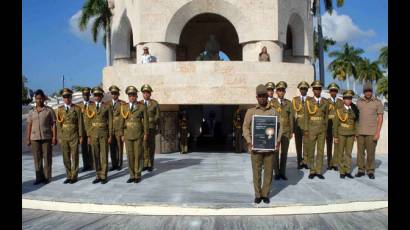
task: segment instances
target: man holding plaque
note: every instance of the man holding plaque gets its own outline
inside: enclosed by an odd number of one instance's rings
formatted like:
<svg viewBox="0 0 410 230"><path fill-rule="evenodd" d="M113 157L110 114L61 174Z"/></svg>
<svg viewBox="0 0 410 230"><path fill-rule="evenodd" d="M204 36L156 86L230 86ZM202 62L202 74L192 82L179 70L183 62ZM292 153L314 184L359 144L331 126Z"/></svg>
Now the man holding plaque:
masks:
<svg viewBox="0 0 410 230"><path fill-rule="evenodd" d="M264 141L256 143L255 140L255 131L257 126L253 127L254 117L258 116L263 117L276 119L276 121L280 121L280 116L273 107L268 104L268 96L266 86L261 84L256 87L256 97L258 104L254 107L247 110L243 125L243 135L246 141L248 147L248 151L251 155L252 168L253 174L253 181L255 193L254 203L259 204L262 200L266 204L270 202L269 195L272 179L274 159L274 154L278 154L278 150L280 146L280 139L282 135L282 130L278 122L279 133L276 133L278 129L276 126L274 128L267 126L266 133L261 135L267 140L265 144L266 148L261 148L259 145ZM264 170L263 175L263 184L261 185L262 168ZM271 145L273 140L273 146L268 146Z"/></svg>

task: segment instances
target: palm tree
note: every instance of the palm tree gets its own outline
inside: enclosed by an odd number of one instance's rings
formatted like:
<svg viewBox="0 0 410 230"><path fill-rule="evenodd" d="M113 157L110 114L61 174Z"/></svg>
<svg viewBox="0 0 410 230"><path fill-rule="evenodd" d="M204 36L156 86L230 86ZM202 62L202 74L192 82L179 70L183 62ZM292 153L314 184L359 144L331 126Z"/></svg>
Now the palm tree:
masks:
<svg viewBox="0 0 410 230"><path fill-rule="evenodd" d="M335 59L329 64L328 69L332 71L334 77L336 76L336 72L333 71L336 70L342 69L344 73L346 76L347 84L347 88L350 89L349 80L350 77L353 77L354 81L353 80L353 85L354 91L356 91L355 87L356 89L355 81L357 77L357 65L362 61L362 57L360 55L364 53L363 49L358 48L358 49L355 48L347 43L345 43L342 48L341 50L336 50L329 53L329 57L334 57Z"/></svg>
<svg viewBox="0 0 410 230"><path fill-rule="evenodd" d="M347 66L346 62L345 62L341 60L336 60L332 62L331 62L328 67L329 71L332 73L333 77L333 79L337 79L339 82L346 81L348 76L346 72ZM349 83L349 81L347 81L347 86L348 90L350 88Z"/></svg>
<svg viewBox="0 0 410 230"><path fill-rule="evenodd" d="M318 32L318 40L319 66L320 72L319 70L320 76L320 80L324 85L324 56L323 58L324 43L322 30L322 26L320 8L320 4L321 0L313 0L312 8L312 12L314 16L316 16L317 20ZM330 14L332 14L333 8L333 0L323 0L324 2L325 10ZM337 7L340 7L344 5L344 0L336 0Z"/></svg>
<svg viewBox="0 0 410 230"><path fill-rule="evenodd" d="M97 43L98 36L101 29L103 29L104 34L103 37L103 43L106 50L106 62L108 67L111 63L111 52L110 54L111 48L111 24L112 14L108 4L107 0L85 0L84 4L82 8L82 12L81 17L79 23L79 27L81 31L84 31L87 27L89 21L93 20L91 31L92 33L93 41Z"/></svg>
<svg viewBox="0 0 410 230"><path fill-rule="evenodd" d="M387 100L388 98L388 77L384 76L384 77L380 79L377 83L377 94L382 94Z"/></svg>
<svg viewBox="0 0 410 230"><path fill-rule="evenodd" d="M317 79L316 68L316 62L319 57L319 43L318 39L317 32L315 29L313 34L314 48L314 55L313 57L312 64L314 68L314 76L315 80ZM323 51L326 52L328 51L329 47L334 45L337 43L333 39L328 37L324 37L323 40Z"/></svg>
<svg viewBox="0 0 410 230"><path fill-rule="evenodd" d="M317 32L315 29L313 35L314 41L314 52L313 63L315 63L319 57L319 44ZM323 50L324 52L328 52L328 51L331 45L332 46L336 44L337 43L333 39L326 36L324 37L323 38Z"/></svg>
<svg viewBox="0 0 410 230"><path fill-rule="evenodd" d="M363 83L367 82L371 82L374 90L375 83L383 77L383 72L380 68L379 66L379 62L377 61L370 62L370 60L366 58L365 58L358 64L357 69L357 75L358 79L362 81Z"/></svg>
<svg viewBox="0 0 410 230"><path fill-rule="evenodd" d="M388 69L388 46L385 46L380 49L379 59L378 60L380 64L381 64L383 68Z"/></svg>

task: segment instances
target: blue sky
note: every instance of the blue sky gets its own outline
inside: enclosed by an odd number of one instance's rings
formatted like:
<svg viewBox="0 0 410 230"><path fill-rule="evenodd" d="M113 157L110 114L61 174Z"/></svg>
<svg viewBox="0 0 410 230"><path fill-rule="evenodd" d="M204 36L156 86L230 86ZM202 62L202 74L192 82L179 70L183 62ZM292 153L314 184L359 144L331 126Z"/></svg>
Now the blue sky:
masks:
<svg viewBox="0 0 410 230"><path fill-rule="evenodd" d="M105 51L101 42L93 43L89 34L79 32L75 23L84 0L22 0L22 61L23 73L28 79L28 86L32 89L42 88L49 94L62 87L62 78L64 74L66 81L66 86L79 85L96 86L102 81L102 70L105 65ZM346 0L345 6L341 8L336 8L332 16L324 15L322 20L324 25L324 33L329 35L339 42L333 49L347 41L354 46L365 50L364 56L374 61L378 56L378 49L388 42L387 32L388 28L387 0ZM332 81L329 72L326 73L326 85ZM331 60L325 55L325 65Z"/></svg>

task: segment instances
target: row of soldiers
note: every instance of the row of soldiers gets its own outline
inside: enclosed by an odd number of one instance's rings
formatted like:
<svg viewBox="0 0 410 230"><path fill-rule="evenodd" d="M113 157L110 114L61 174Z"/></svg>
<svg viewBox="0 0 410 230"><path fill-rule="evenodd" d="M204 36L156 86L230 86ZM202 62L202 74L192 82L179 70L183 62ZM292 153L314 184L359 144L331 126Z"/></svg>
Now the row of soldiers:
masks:
<svg viewBox="0 0 410 230"><path fill-rule="evenodd" d="M292 101L284 98L287 86L287 82L281 81L276 85L272 82L257 86L256 91L258 105L247 110L242 128L244 137L251 155L255 196L255 203L260 203L263 199L264 203L269 203L269 193L274 170L276 180L287 180L286 173L286 163L290 139L295 136L298 169L310 169L309 179L316 177L320 179L325 179L322 173L325 141L327 146L327 160L328 170L340 171L340 178L353 178L351 171L353 142L357 139L358 143L358 162L359 172L354 176L359 177L364 176L366 170L370 179L375 179L374 173L375 149L380 133L382 121L383 107L380 101L372 95L372 87L368 83L364 87L364 97L359 99L357 108L352 102L354 94L353 90L348 90L343 93L343 100L336 97L340 87L332 82L328 87L330 95L329 99L321 97L323 87L320 81L314 81L310 86L304 80L297 85L301 95L294 97ZM277 136L276 151L252 151L251 132L252 115L278 115L279 132ZM314 97L306 96L311 85ZM262 169L264 169L263 176L263 185L261 185ZM276 87L277 98L272 96ZM359 113L363 113L359 124ZM365 150L367 154L367 161L365 164ZM239 128L237 119L234 125Z"/></svg>
<svg viewBox="0 0 410 230"><path fill-rule="evenodd" d="M91 183L107 183L108 161L108 152L110 151L112 166L109 171L122 170L123 156L123 148L124 142L127 150L128 164L130 177L126 183L141 182L141 172L145 170L152 171L154 166L155 138L158 129L159 113L159 105L157 101L151 98L152 88L146 84L140 88L144 98L138 102L138 89L133 86L128 86L125 91L128 96L129 102L127 103L119 99L120 89L114 85L108 88L112 97L112 101L103 102L104 90L99 87L90 88L86 87L82 89L83 101L77 104L72 104L72 90L67 88L62 89L63 104L54 114L50 107L43 108L55 117L58 138L61 146L67 178L63 183L76 183L78 179L79 155L78 145L80 144L83 158L83 171L95 169L97 178ZM45 180L48 184L51 177L51 162L45 166L50 168L44 179L40 172L42 167L36 167L36 184ZM32 143L32 123L36 118L35 114L42 112L37 105L29 115L30 128L28 142ZM36 163L36 153L42 151L33 148ZM94 101L89 100L91 92L94 97ZM41 97L36 98L36 104Z"/></svg>

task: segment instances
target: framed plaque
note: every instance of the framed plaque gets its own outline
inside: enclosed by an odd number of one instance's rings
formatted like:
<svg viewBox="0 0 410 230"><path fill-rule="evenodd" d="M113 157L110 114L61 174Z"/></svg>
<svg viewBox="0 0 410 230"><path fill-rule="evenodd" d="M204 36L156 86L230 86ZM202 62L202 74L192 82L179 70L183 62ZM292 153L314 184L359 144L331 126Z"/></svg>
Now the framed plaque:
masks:
<svg viewBox="0 0 410 230"><path fill-rule="evenodd" d="M254 115L252 119L252 146L253 146L252 150L259 150L272 151L276 150L276 142L278 130L277 127L277 116L269 115Z"/></svg>

